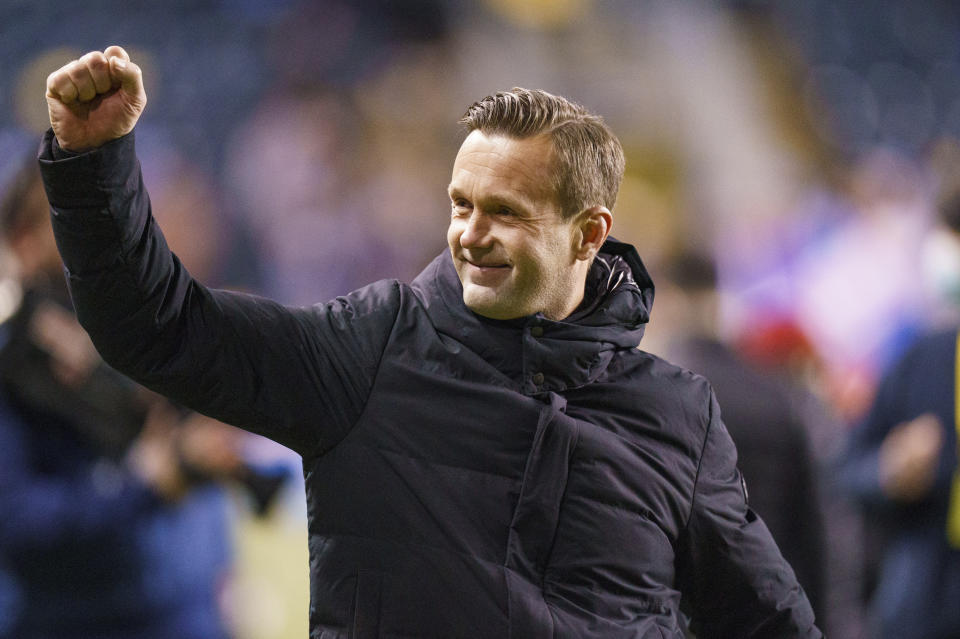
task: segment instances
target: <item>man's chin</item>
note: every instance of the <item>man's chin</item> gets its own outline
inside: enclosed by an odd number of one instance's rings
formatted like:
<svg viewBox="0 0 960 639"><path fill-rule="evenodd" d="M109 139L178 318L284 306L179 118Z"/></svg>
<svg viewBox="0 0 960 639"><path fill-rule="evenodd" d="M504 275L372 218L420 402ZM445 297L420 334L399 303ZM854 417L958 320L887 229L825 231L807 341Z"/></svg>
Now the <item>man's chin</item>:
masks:
<svg viewBox="0 0 960 639"><path fill-rule="evenodd" d="M504 303L491 289L486 289L478 291L471 289L478 288L476 285L469 285L464 287L463 301L466 307L474 313L481 316L491 319L511 319L518 316L515 312L511 313L510 305Z"/></svg>

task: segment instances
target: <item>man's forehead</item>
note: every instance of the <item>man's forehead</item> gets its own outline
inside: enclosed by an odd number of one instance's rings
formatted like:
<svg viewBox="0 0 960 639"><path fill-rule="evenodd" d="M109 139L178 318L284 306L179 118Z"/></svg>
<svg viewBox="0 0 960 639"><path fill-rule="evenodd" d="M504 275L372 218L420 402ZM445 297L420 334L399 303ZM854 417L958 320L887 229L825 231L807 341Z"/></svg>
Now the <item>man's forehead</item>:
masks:
<svg viewBox="0 0 960 639"><path fill-rule="evenodd" d="M491 152L501 154L519 154L532 153L547 160L551 158L554 149L552 137L547 133L525 137L518 137L502 132L490 132L475 130L469 133L461 145L458 156L479 152Z"/></svg>
<svg viewBox="0 0 960 639"><path fill-rule="evenodd" d="M452 178L448 190L453 191L479 182L488 185L496 184L509 189L518 189L527 192L538 192L542 195L553 195L552 169L553 143L546 134L527 138L517 138L498 133L490 134L473 130L463 143L454 162Z"/></svg>

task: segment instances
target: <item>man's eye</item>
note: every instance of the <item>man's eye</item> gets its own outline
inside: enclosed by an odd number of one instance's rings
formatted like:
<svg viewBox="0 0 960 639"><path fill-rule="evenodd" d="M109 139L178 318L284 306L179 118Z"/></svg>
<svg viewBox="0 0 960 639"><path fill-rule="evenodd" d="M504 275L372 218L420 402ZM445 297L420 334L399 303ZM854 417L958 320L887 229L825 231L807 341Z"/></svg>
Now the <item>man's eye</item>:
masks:
<svg viewBox="0 0 960 639"><path fill-rule="evenodd" d="M498 215L503 216L514 216L515 214L513 210L507 207L500 207L498 210Z"/></svg>

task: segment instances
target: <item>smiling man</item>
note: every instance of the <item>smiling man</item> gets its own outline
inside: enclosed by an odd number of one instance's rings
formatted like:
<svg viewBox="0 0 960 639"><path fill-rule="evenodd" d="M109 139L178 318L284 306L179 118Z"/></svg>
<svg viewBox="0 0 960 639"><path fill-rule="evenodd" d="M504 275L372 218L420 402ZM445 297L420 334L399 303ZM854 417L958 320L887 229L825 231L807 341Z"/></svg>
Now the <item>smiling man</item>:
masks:
<svg viewBox="0 0 960 639"><path fill-rule="evenodd" d="M467 307L482 316L498 319L511 319L541 312L548 319L560 320L570 315L583 298L586 275L593 257L607 235L611 222L610 210L604 206L593 206L567 215L554 181L557 160L552 137L548 132L524 138L510 137L510 130L500 131L480 118L488 114L481 108L475 108L464 120L468 127L490 126L490 131L475 127L465 140L455 161L449 192L452 208L452 215L447 237L456 269L463 287L463 300ZM517 100L515 117L521 117L519 96L547 101L545 97L534 93L518 91L499 96L500 101ZM622 173L622 152L611 159ZM595 118L592 123L599 131L606 131Z"/></svg>
<svg viewBox="0 0 960 639"><path fill-rule="evenodd" d="M452 167L448 251L437 257L410 285L384 280L312 308L287 308L268 300L208 289L192 278L169 251L151 214L134 151L132 130L146 101L139 69L120 47L70 62L48 78L47 93L52 129L44 139L40 159L59 244L78 315L107 361L144 384L193 408L277 440L303 456L309 516L311 638L488 637L683 637L690 626L698 637L819 637L808 602L761 521L749 510L733 447L707 382L638 349L653 298L653 286L634 248L607 238L624 162L619 143L599 117L560 97L523 88L495 94L473 105L462 120L469 132Z"/></svg>

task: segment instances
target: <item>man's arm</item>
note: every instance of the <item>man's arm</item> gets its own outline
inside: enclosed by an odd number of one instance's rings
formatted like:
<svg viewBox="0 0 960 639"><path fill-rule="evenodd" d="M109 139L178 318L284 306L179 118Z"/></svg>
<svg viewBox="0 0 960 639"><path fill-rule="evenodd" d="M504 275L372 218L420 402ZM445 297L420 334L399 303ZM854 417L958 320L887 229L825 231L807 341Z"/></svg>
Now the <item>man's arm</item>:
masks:
<svg viewBox="0 0 960 639"><path fill-rule="evenodd" d="M765 637L817 638L823 636L815 625L813 611L791 568L783 558L764 523L748 508L744 486L736 464L736 452L732 441L720 418L718 406L711 393L709 422L694 493L692 510L678 550L678 578L684 598L693 618L692 627L698 638Z"/></svg>
<svg viewBox="0 0 960 639"><path fill-rule="evenodd" d="M139 71L119 47L111 47L103 54L89 54L51 75L47 91L53 130L46 135L40 156L41 170L53 214L53 224L78 317L107 363L147 386L198 411L277 440L306 456L325 451L342 438L362 411L399 305L400 292L397 284L379 283L325 305L292 310L263 298L207 289L191 277L168 248L153 218L135 154L132 127L145 101ZM97 69L110 75L110 85L97 76ZM61 153L60 146L70 151L84 151L78 155Z"/></svg>

